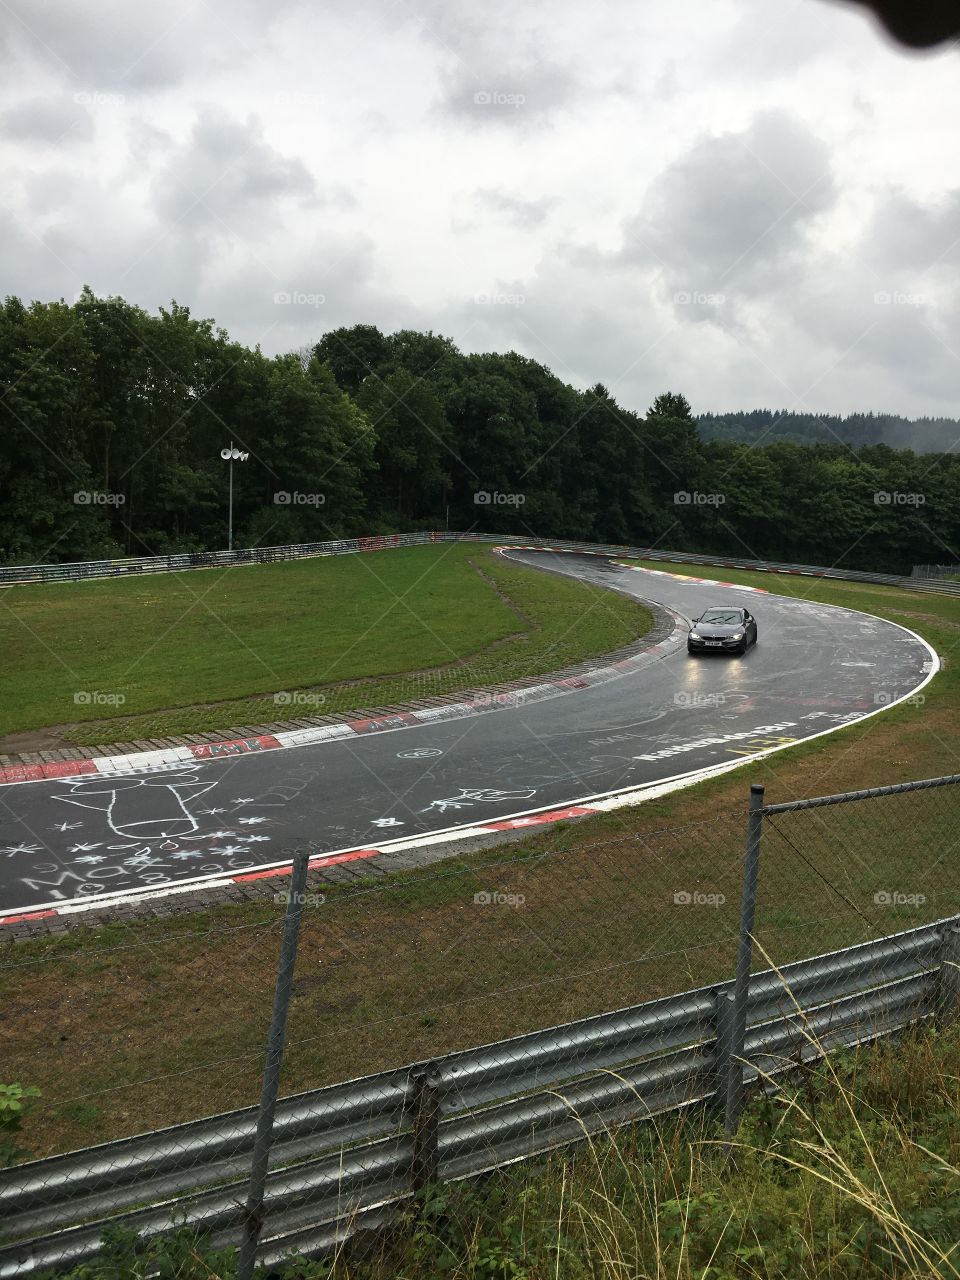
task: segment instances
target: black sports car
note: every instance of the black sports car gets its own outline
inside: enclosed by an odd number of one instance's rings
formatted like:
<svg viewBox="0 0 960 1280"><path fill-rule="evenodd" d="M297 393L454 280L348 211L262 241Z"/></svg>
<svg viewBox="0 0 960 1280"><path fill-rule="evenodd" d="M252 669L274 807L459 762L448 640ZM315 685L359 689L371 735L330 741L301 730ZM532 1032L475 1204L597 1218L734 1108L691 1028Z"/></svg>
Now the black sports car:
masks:
<svg viewBox="0 0 960 1280"><path fill-rule="evenodd" d="M699 619L694 619L687 641L688 653L725 652L745 653L748 645L757 643L757 623L747 609L739 607L718 606L707 609Z"/></svg>

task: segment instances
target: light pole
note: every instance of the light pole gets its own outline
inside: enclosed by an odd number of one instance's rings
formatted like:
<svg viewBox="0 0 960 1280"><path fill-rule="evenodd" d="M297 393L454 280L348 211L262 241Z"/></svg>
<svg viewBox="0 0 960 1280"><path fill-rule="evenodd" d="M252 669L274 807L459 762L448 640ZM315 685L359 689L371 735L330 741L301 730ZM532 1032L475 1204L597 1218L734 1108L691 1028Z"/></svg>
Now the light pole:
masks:
<svg viewBox="0 0 960 1280"><path fill-rule="evenodd" d="M234 447L232 440L230 446L221 450L220 455L222 459L229 462L229 493L228 536L228 551L232 551L233 527L233 461L246 461L249 456L249 452L244 452Z"/></svg>

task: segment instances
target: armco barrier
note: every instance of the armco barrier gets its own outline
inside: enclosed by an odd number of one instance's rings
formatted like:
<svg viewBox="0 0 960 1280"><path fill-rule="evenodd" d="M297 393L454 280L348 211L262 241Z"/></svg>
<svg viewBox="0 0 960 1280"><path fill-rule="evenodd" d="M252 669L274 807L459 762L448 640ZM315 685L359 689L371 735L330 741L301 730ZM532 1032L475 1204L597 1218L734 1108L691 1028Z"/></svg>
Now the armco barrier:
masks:
<svg viewBox="0 0 960 1280"><path fill-rule="evenodd" d="M0 566L0 583L73 582L96 578L254 564L446 542L471 541L620 556L728 568L785 573L812 577L890 585L912 590L960 596L960 583L937 578L891 575L800 564L761 561L746 558L671 551L648 547L586 543L495 533L426 531L403 534L393 534L273 547L111 560L39 565Z"/></svg>
<svg viewBox="0 0 960 1280"><path fill-rule="evenodd" d="M628 1120L720 1096L727 1069L719 1046L733 985L727 982L285 1099L278 1106L266 1193L264 1231L257 1261L271 1266L294 1251L317 1255L335 1244L349 1218L351 1226L372 1225L409 1197L424 1177L451 1180L481 1173L523 1156L541 1153ZM96 1255L104 1229L123 1225L150 1237L170 1232L175 1222L203 1230L216 1245L234 1243L241 1221L258 1109L252 1108L0 1171L0 1278L29 1277L46 1267L66 1268ZM744 1080L753 1084L833 1047L859 1043L935 1015L953 984L957 932L953 918L751 976L749 985Z"/></svg>

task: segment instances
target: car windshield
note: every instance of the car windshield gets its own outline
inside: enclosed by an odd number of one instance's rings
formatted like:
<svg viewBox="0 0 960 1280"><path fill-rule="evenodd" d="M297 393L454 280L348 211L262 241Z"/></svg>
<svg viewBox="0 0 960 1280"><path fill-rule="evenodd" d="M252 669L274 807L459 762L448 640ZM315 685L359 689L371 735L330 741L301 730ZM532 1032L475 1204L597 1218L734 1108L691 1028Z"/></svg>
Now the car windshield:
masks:
<svg viewBox="0 0 960 1280"><path fill-rule="evenodd" d="M704 614L700 620L701 623L712 625L738 625L742 620L742 616L740 612L735 610L711 610Z"/></svg>

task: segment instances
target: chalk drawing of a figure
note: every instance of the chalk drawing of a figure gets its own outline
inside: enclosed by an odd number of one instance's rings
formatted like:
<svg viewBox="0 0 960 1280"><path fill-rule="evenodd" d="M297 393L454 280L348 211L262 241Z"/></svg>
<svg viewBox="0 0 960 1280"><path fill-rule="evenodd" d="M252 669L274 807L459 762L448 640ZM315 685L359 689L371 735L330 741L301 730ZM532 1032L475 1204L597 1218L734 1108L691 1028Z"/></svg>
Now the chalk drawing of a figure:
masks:
<svg viewBox="0 0 960 1280"><path fill-rule="evenodd" d="M216 780L201 782L193 771L185 770L140 777L101 777L75 780L69 783L71 793L58 795L56 799L84 808L103 812L112 831L118 836L145 841L167 837L185 837L195 832L199 825L188 809L188 804L216 785Z"/></svg>

